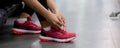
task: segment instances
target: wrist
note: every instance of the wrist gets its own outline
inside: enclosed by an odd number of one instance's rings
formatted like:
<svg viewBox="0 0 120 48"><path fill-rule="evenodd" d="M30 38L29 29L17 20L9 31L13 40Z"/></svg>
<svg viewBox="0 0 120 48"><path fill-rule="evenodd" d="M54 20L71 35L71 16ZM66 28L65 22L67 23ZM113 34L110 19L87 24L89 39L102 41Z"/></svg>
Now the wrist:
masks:
<svg viewBox="0 0 120 48"><path fill-rule="evenodd" d="M57 9L51 9L52 13L54 13L55 14L59 12L59 10Z"/></svg>
<svg viewBox="0 0 120 48"><path fill-rule="evenodd" d="M53 17L53 13L49 12L50 13L46 15L45 18L47 19L51 17L52 15Z"/></svg>

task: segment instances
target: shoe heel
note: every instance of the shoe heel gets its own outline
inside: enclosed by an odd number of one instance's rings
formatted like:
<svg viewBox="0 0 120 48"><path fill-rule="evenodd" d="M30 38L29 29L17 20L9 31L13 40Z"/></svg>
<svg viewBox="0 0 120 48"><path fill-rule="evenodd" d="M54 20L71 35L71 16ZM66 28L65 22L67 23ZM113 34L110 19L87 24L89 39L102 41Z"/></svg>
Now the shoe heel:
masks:
<svg viewBox="0 0 120 48"><path fill-rule="evenodd" d="M52 42L52 40L42 39L44 38L40 38L38 39L42 42Z"/></svg>

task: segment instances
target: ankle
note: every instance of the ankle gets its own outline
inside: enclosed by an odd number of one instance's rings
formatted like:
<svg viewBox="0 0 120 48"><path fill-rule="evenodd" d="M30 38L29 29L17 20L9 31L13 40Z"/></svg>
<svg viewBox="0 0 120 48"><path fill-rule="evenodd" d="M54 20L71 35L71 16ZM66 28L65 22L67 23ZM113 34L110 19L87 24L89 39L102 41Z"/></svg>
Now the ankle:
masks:
<svg viewBox="0 0 120 48"><path fill-rule="evenodd" d="M20 14L20 18L27 18L29 15L30 17L30 15L24 12L23 12Z"/></svg>
<svg viewBox="0 0 120 48"><path fill-rule="evenodd" d="M41 21L41 25L43 29L43 30L47 31L51 30L51 25L46 21Z"/></svg>
<svg viewBox="0 0 120 48"><path fill-rule="evenodd" d="M41 26L44 28L52 26L46 21L41 21Z"/></svg>

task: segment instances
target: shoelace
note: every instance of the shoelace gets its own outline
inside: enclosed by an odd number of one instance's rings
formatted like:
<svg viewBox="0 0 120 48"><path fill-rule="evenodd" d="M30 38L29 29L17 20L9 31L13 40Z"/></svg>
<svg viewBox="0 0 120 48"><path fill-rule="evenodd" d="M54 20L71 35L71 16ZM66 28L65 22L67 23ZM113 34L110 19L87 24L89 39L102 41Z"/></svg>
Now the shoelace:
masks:
<svg viewBox="0 0 120 48"><path fill-rule="evenodd" d="M58 30L60 32L65 33L66 31L66 26L63 26L63 28Z"/></svg>

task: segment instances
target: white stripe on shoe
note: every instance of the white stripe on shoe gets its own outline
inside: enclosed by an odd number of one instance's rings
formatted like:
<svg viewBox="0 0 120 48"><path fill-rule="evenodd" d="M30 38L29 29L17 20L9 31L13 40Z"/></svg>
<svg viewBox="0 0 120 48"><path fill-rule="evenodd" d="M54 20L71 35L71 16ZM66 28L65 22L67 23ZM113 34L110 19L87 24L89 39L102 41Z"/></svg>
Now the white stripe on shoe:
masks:
<svg viewBox="0 0 120 48"><path fill-rule="evenodd" d="M45 40L49 40L59 42L68 42L76 38L76 37L69 38L65 39L61 39L49 37L43 36L41 35L38 37Z"/></svg>
<svg viewBox="0 0 120 48"><path fill-rule="evenodd" d="M40 33L42 31L40 30L37 31L33 30L27 30L23 29L13 28L12 30L19 32L30 33Z"/></svg>

